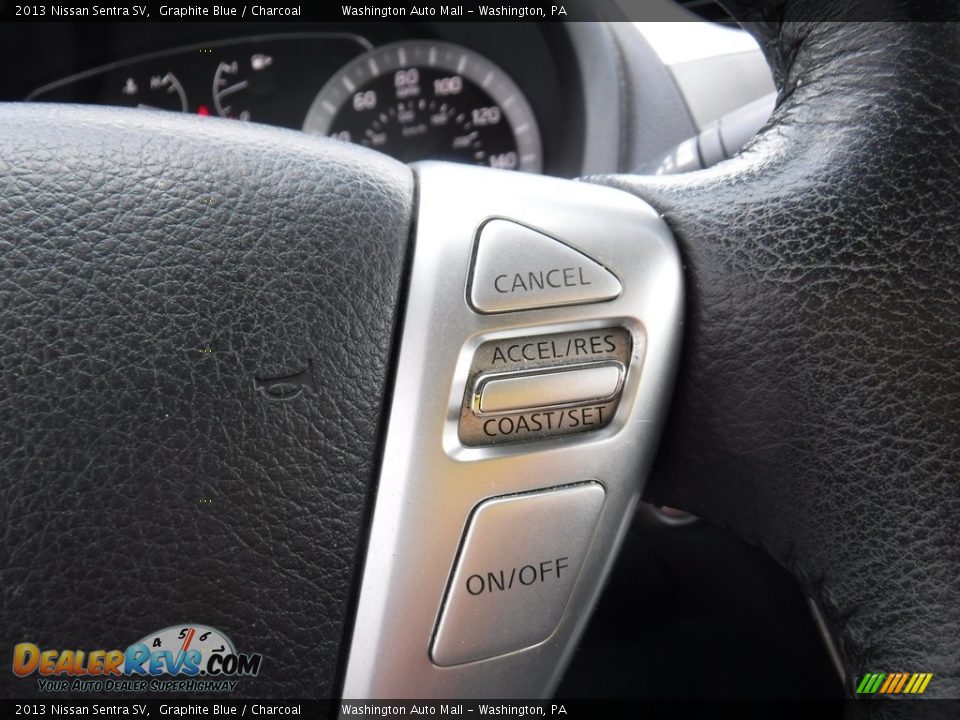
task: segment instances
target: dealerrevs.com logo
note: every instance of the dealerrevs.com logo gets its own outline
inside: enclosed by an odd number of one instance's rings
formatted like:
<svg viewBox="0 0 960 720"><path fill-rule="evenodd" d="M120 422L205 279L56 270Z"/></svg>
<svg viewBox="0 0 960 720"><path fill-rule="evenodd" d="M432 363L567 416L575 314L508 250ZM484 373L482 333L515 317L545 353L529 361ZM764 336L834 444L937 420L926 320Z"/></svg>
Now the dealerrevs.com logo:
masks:
<svg viewBox="0 0 960 720"><path fill-rule="evenodd" d="M260 671L263 655L238 653L230 639L223 633L211 627L193 624L169 627L149 635L121 650L43 649L30 641L16 644L13 654L13 673L22 678L36 676L40 691L53 692L231 692L236 689L240 678L255 677Z"/></svg>

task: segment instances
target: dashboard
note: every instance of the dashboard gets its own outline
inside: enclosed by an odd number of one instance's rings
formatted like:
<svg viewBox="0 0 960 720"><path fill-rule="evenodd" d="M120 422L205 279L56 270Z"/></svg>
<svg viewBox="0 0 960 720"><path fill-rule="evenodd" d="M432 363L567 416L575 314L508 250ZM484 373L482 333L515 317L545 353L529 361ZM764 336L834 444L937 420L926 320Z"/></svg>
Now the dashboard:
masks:
<svg viewBox="0 0 960 720"><path fill-rule="evenodd" d="M272 125L366 145L407 162L430 158L566 177L617 171L643 171L725 113L770 91L769 71L759 51L742 47L744 34L703 23L613 23L351 22L272 22L83 23L57 22L0 24L0 101L60 102L117 105ZM741 44L722 48L724 38Z"/></svg>
<svg viewBox="0 0 960 720"><path fill-rule="evenodd" d="M338 32L261 36L195 45L111 63L39 88L27 98L31 100L119 105L220 117L245 122L253 121L297 129L371 147L406 162L429 159L455 161L511 170L541 171L542 147L537 120L527 98L504 70L474 50L450 42L405 40L375 48L361 36ZM327 77L318 93L315 85Z"/></svg>
<svg viewBox="0 0 960 720"><path fill-rule="evenodd" d="M3 32L6 51L31 60L21 64L22 72L0 84L1 99L114 105L268 124L364 145L408 162L426 159L448 160L504 169L572 176L584 170L586 100L572 35L562 26L419 23L363 24L178 24L174 35L167 28L111 22L85 30L69 24L44 24L42 40L20 26L16 35ZM39 52L40 47L55 48L57 53Z"/></svg>

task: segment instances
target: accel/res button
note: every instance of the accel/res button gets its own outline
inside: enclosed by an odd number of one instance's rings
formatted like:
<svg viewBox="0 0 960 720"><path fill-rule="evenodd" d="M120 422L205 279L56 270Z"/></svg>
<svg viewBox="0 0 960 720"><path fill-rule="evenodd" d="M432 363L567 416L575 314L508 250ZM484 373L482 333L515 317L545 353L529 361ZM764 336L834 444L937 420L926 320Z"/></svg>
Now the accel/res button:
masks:
<svg viewBox="0 0 960 720"><path fill-rule="evenodd" d="M495 376L481 381L477 393L477 410L483 414L495 413L609 399L615 396L620 387L623 374L622 366L618 363L595 363L586 366L542 372Z"/></svg>

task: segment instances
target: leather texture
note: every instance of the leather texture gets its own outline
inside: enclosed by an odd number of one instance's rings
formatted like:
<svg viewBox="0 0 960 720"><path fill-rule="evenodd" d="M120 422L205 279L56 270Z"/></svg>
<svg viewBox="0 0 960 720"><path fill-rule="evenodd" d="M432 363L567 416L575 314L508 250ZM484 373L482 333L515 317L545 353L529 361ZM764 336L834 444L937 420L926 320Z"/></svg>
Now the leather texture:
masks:
<svg viewBox="0 0 960 720"><path fill-rule="evenodd" d="M379 154L298 133L211 119L132 110L24 104L0 106L0 536L0 648L8 654L17 642L34 642L43 649L122 649L161 628L202 622L230 636L239 652L264 654L260 676L243 680L232 696L323 698L335 695L337 664L374 469L413 200L411 170ZM0 697L37 696L37 677L16 679L8 667L0 676ZM285 400L269 398L255 384L306 371L313 376L265 388Z"/></svg>
<svg viewBox="0 0 960 720"><path fill-rule="evenodd" d="M751 27L765 49L780 87L779 104L766 129L739 156L712 169L687 176L593 178L644 197L665 216L683 252L689 297L684 356L661 450L645 495L648 500L689 510L760 545L796 575L819 604L835 636L846 668L848 692L865 672L934 672L924 697L960 697L960 225L960 31L957 24L789 22L767 20ZM802 17L803 3L752 3L752 18Z"/></svg>

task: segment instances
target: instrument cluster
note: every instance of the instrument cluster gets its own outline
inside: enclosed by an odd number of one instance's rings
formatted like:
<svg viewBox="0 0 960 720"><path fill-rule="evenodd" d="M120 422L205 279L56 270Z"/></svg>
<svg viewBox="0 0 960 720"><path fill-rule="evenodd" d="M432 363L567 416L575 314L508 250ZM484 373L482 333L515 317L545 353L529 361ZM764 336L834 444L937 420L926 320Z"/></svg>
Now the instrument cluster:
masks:
<svg viewBox="0 0 960 720"><path fill-rule="evenodd" d="M544 153L538 120L524 92L502 68L476 50L440 40L404 40L376 46L356 34L326 32L255 36L187 46L118 61L44 85L28 95L31 101L93 103L186 113L281 126L367 146L407 162L431 158L504 169L540 172L544 169Z"/></svg>

